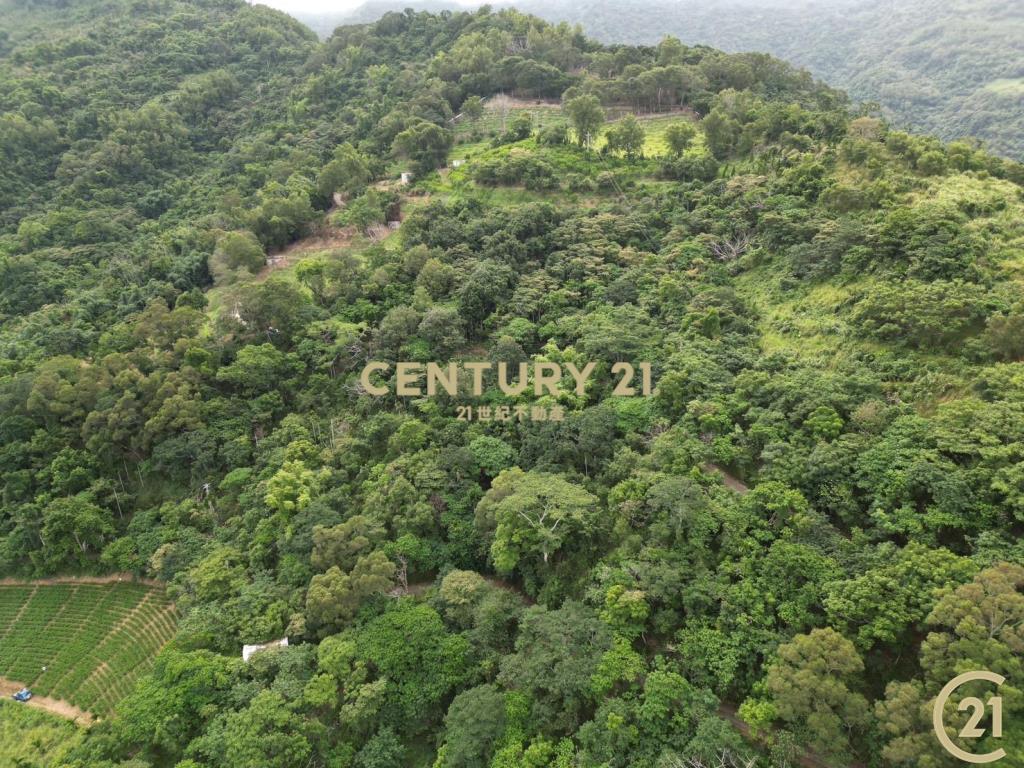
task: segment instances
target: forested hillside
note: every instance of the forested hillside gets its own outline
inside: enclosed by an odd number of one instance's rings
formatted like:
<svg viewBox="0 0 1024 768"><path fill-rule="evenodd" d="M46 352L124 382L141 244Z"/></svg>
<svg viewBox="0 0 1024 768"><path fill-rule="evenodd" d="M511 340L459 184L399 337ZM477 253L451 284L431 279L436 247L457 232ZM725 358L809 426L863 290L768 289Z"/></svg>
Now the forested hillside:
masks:
<svg viewBox="0 0 1024 768"><path fill-rule="evenodd" d="M1024 4L1000 0L778 0L543 0L516 0L515 7L553 22L581 24L586 33L606 43L655 44L670 34L691 45L705 44L727 51L764 51L810 70L815 76L849 92L854 99L878 103L895 127L951 140L970 137L981 140L991 151L1019 160L1024 159ZM408 5L455 9L455 3L408 0L372 0L354 12L304 16L320 34L329 34L339 23L366 22Z"/></svg>
<svg viewBox="0 0 1024 768"><path fill-rule="evenodd" d="M1002 0L861 0L857 1L831 0L780 7L770 2L723 0L715 3L635 0L523 0L520 7L545 18L582 24L587 32L603 41L654 44L668 33L687 43L711 45L728 51L765 51L810 70L816 76L849 92L854 99L878 102L896 127L951 140L966 137L979 138L994 152L1018 159L1024 158L1024 4Z"/></svg>
<svg viewBox="0 0 1024 768"><path fill-rule="evenodd" d="M179 623L175 637L111 714L57 750L50 729L23 717L0 730L39 729L39 756L15 752L22 765L152 768L662 768L737 765L954 766L932 735L930 700L951 677L968 668L1024 676L1024 167L967 145L911 136L854 111L844 95L767 54L729 54L668 39L653 47L607 46L515 11L387 15L375 24L342 28L324 43L281 13L228 0L21 2L0 6L0 145L4 158L0 226L0 577L27 580L68 573L127 573L164 582ZM530 365L594 367L586 385L505 394L491 372L480 394L397 396L396 362ZM1005 766L1023 766L1024 732L1008 726L1002 739L970 742L972 751L1006 748ZM1024 719L1024 694L1011 684L1002 689L1005 722ZM613 363L636 365L635 396L616 395ZM371 360L386 364L375 395L360 374ZM241 646L284 638L290 643L241 660ZM946 722L958 731L968 718L951 701ZM649 363L653 396L642 392L642 363Z"/></svg>

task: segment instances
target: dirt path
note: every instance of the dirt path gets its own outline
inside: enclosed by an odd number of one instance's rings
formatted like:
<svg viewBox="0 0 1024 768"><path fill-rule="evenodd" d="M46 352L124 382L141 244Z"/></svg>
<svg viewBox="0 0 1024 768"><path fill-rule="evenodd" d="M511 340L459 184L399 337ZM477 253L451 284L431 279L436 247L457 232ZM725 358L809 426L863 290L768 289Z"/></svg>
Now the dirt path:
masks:
<svg viewBox="0 0 1024 768"><path fill-rule="evenodd" d="M521 98L503 94L497 94L484 102L485 107L493 110L510 109L532 109L547 108L561 110L562 105L560 100L553 99Z"/></svg>
<svg viewBox="0 0 1024 768"><path fill-rule="evenodd" d="M335 227L327 223L327 218L334 209L330 209L325 216L324 221L317 230L310 235L290 243L281 250L268 256L269 262L256 276L256 282L262 282L276 270L287 268L311 252L318 252L347 247L351 245L356 235L356 229L351 227L341 228Z"/></svg>
<svg viewBox="0 0 1024 768"><path fill-rule="evenodd" d="M88 726L95 722L91 714L65 701L41 696L35 695L26 705L68 719L80 725ZM0 696L7 698L26 686L20 683L0 677Z"/></svg>
<svg viewBox="0 0 1024 768"><path fill-rule="evenodd" d="M154 587L161 587L165 585L157 580L139 579L128 573L116 573L102 576L59 576L40 579L30 579L6 578L0 579L0 586L43 586L67 584L82 584L105 585L120 582L129 582Z"/></svg>
<svg viewBox="0 0 1024 768"><path fill-rule="evenodd" d="M701 468L706 472L719 475L722 479L725 486L741 494L745 494L749 492L750 488L738 478L719 466L711 463L704 463Z"/></svg>

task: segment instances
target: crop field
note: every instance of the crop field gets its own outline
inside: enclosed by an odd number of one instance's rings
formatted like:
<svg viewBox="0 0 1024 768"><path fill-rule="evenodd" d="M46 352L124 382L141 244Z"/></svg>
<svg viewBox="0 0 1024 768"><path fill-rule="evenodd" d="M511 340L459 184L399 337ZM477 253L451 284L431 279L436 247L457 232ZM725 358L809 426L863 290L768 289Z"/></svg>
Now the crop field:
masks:
<svg viewBox="0 0 1024 768"><path fill-rule="evenodd" d="M108 716L116 704L132 690L137 679L152 666L154 656L174 635L176 624L175 609L162 588L127 582L106 584L77 583L17 584L0 584L0 677L29 686L37 696L62 700L97 717Z"/></svg>
<svg viewBox="0 0 1024 768"><path fill-rule="evenodd" d="M528 112L531 116L535 130L558 124L567 124L568 120L558 102L539 100L522 100L498 96L485 102L483 115L475 120L462 119L455 126L457 137L464 140L471 134L477 134L484 139L502 132L520 112Z"/></svg>

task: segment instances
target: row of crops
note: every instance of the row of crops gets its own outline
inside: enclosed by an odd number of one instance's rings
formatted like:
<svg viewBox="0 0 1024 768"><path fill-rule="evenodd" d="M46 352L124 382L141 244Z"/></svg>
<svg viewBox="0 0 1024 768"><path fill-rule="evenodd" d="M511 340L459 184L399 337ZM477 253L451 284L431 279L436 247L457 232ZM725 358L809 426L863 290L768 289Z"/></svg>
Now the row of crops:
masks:
<svg viewBox="0 0 1024 768"><path fill-rule="evenodd" d="M151 667L156 653L174 635L176 617L174 608L161 588L126 582L108 584L52 584L0 585L0 677L28 684L36 694L65 700L100 717L109 715L115 705L131 691L137 679Z"/></svg>

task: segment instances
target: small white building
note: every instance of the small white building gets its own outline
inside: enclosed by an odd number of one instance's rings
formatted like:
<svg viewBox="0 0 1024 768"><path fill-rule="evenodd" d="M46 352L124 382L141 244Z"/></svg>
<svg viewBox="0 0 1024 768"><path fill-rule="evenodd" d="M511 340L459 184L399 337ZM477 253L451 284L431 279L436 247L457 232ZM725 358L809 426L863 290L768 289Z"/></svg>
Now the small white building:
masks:
<svg viewBox="0 0 1024 768"><path fill-rule="evenodd" d="M407 185L412 182L413 176L412 172L401 172L400 183L403 185Z"/></svg>
<svg viewBox="0 0 1024 768"><path fill-rule="evenodd" d="M248 662L254 654L272 647L289 647L288 638L286 637L277 641L273 641L265 644L261 644L243 645L242 656L244 662Z"/></svg>
<svg viewBox="0 0 1024 768"><path fill-rule="evenodd" d="M454 168L458 168L462 166L465 160L461 159L453 159L451 163L451 167Z"/></svg>

